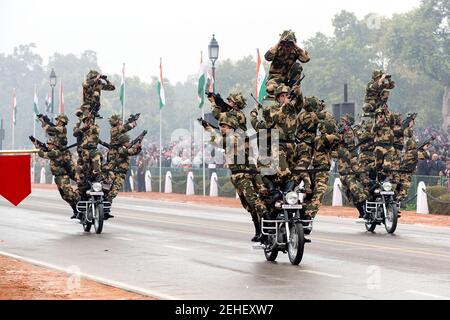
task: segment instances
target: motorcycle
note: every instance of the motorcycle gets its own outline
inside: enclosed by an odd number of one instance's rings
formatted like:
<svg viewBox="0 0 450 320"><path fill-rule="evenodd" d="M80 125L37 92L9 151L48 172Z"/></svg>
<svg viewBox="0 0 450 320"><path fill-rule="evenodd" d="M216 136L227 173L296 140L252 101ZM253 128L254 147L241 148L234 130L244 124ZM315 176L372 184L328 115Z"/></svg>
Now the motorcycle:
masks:
<svg viewBox="0 0 450 320"><path fill-rule="evenodd" d="M89 182L90 186L90 190L86 190L87 200L85 201L79 201L76 206L77 210L79 214L80 224L82 224L84 232L90 232L92 226L93 224L96 234L100 234L103 230L103 226L105 213L110 213L111 207L111 203L107 201L104 201L104 190L109 190L110 186L101 182Z"/></svg>
<svg viewBox="0 0 450 320"><path fill-rule="evenodd" d="M263 249L267 261L276 261L279 252L287 253L290 261L292 265L298 265L302 259L304 250L304 246L307 241L304 236L311 233L313 226L313 220L305 220L304 217L303 199L302 194L298 191L285 192L281 190L277 190L279 200L274 203L272 213L275 218L270 220L261 219L261 232L267 239L258 247Z"/></svg>
<svg viewBox="0 0 450 320"><path fill-rule="evenodd" d="M369 216L365 224L367 231L373 232L378 225L384 224L387 232L393 234L397 228L398 218L398 214L400 203L395 200L396 199L391 182L387 181L382 183L376 180L370 189L370 193L369 198L366 202L365 207L366 212Z"/></svg>

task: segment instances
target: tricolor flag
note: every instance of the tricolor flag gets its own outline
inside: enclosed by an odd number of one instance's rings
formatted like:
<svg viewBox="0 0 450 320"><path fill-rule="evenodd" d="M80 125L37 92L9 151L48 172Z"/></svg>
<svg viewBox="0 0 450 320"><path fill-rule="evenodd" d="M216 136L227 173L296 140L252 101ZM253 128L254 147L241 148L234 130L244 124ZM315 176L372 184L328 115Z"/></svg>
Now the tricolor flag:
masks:
<svg viewBox="0 0 450 320"><path fill-rule="evenodd" d="M64 112L64 97L63 90L62 79L60 79L60 85L59 102L59 114L65 113Z"/></svg>
<svg viewBox="0 0 450 320"><path fill-rule="evenodd" d="M214 78L212 73L212 69L209 69L208 72L208 92L214 92Z"/></svg>
<svg viewBox="0 0 450 320"><path fill-rule="evenodd" d="M206 83L205 70L203 63L202 57L202 53L201 51L201 56L199 72L198 77L198 97L199 103L198 107L201 108L202 108L204 104L205 90Z"/></svg>
<svg viewBox="0 0 450 320"><path fill-rule="evenodd" d="M14 127L16 124L16 118L17 108L16 93L15 89L13 89L12 104L12 122Z"/></svg>
<svg viewBox="0 0 450 320"><path fill-rule="evenodd" d="M266 94L266 74L260 55L259 49L257 49L257 59L256 80L256 92L255 92L257 100L258 100L261 104Z"/></svg>
<svg viewBox="0 0 450 320"><path fill-rule="evenodd" d="M164 108L165 102L165 95L163 83L162 64L162 57L160 60L160 65L159 69L160 69L159 75L158 88L157 86L159 97L160 108L161 110L163 106Z"/></svg>
<svg viewBox="0 0 450 320"><path fill-rule="evenodd" d="M120 88L120 99L122 108L124 107L125 103L125 63L123 63L122 74L122 76Z"/></svg>
<svg viewBox="0 0 450 320"><path fill-rule="evenodd" d="M35 85L34 91L33 108L33 113L34 111L35 115L38 115L40 113L38 103L37 90Z"/></svg>

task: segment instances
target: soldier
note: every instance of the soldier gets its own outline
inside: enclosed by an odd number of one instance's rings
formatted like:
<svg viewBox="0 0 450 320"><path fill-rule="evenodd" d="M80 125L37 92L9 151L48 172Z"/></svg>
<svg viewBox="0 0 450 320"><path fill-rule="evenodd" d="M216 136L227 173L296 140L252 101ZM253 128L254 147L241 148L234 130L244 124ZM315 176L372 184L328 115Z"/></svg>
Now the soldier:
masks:
<svg viewBox="0 0 450 320"><path fill-rule="evenodd" d="M41 121L41 123L42 127L48 136L52 137L56 137L56 138L55 142L58 143L58 147L64 148L67 144L67 131L66 126L68 122L68 119L66 115L62 114L60 114L54 119L57 121L55 125L53 125L47 122L42 118L44 117L38 117L39 121Z"/></svg>
<svg viewBox="0 0 450 320"><path fill-rule="evenodd" d="M374 152L375 148L374 143L374 136L372 132L373 122L371 119L363 121L360 128L357 132L358 142L359 147L358 162L362 168L366 169L364 173L360 174L361 181L365 188L368 188L370 179L375 179L376 167L376 160Z"/></svg>
<svg viewBox="0 0 450 320"><path fill-rule="evenodd" d="M340 140L340 144L338 150L337 166L341 179L342 185L346 193L351 195L350 197L353 202L359 213L359 220L364 220L367 216L364 210L365 201L367 200L368 196L368 191L363 186L356 176L358 174L363 170L354 159L352 161L352 157L341 134Z"/></svg>
<svg viewBox="0 0 450 320"><path fill-rule="evenodd" d="M393 123L393 119L392 114L388 115L380 108L375 111L376 120L372 129L372 133L374 137L375 148L374 153L376 159L377 171L378 172L383 174L385 179L386 178L392 181L391 176L392 164L394 153L393 142L394 144L394 136L392 128Z"/></svg>
<svg viewBox="0 0 450 320"><path fill-rule="evenodd" d="M244 130L242 131L247 131L245 114L241 111L246 107L246 100L240 92L230 93L227 99L228 103L231 108L226 111L228 116L234 116L238 121L239 125L239 129ZM213 95L207 97L211 104L212 113L216 120L218 120L223 112L221 108L217 106Z"/></svg>
<svg viewBox="0 0 450 320"><path fill-rule="evenodd" d="M306 194L312 194L312 188L311 179L308 170L312 160L317 129L319 123L319 119L317 115L318 106L320 102L320 100L313 96L305 99L303 106L305 112L299 113L297 121L296 139L298 142L296 152L296 163L294 179L297 185L303 180Z"/></svg>
<svg viewBox="0 0 450 320"><path fill-rule="evenodd" d="M300 86L296 86L291 89L295 95L292 102L289 97L290 89L285 85L280 85L275 92L276 103L264 107L261 121L256 121L252 116L252 125L260 129L264 129L277 130L279 140L278 146L272 139L272 159L278 159L274 164L277 168L277 179L283 184L291 178L292 171L295 167L295 153L296 149L295 140L295 136L297 125L297 119L303 105L303 96L301 92ZM292 188L295 186L292 182Z"/></svg>
<svg viewBox="0 0 450 320"><path fill-rule="evenodd" d="M117 137L117 142L119 146L116 153L109 160L105 168L107 170L103 173L107 174L107 182L111 183L112 187L106 195L105 198L106 201L112 202L117 195L119 191L122 187L128 170L130 165L130 157L137 155L142 151L141 140L131 146L129 145L130 139L127 134L122 134ZM105 214L105 219L109 218L113 218L114 216L108 214L107 217Z"/></svg>
<svg viewBox="0 0 450 320"><path fill-rule="evenodd" d="M393 144L394 150L392 164L392 177L394 183L398 184L400 180L400 175L399 171L401 165L402 153L404 145L404 133L402 115L399 113L393 113L393 121L394 119L393 128L394 141Z"/></svg>
<svg viewBox="0 0 450 320"><path fill-rule="evenodd" d="M391 80L391 76L389 74L385 74L383 71L379 70L380 71L374 71L372 76L372 80L368 83L366 88L365 103L363 106L363 111L369 116L373 116L375 111L379 108L382 108L386 103L390 93L390 90L395 87L395 83Z"/></svg>
<svg viewBox="0 0 450 320"><path fill-rule="evenodd" d="M314 192L311 201L307 204L305 212L306 220L308 220L315 217L318 211L324 195L327 190L329 174L331 167L332 155L331 157L332 152L337 150L340 138L337 134L336 129L335 121L329 120L321 120L318 125L318 129L322 135L315 137L313 162L314 172Z"/></svg>
<svg viewBox="0 0 450 320"><path fill-rule="evenodd" d="M358 158L358 154L356 145L355 140L355 133L352 126L354 125L354 117L349 114L347 114L343 116L342 115L341 120L343 124L343 138L351 154L352 158Z"/></svg>
<svg viewBox="0 0 450 320"><path fill-rule="evenodd" d="M86 77L86 80L82 83L83 91L83 103L80 108L83 113L86 114L92 111L96 116L100 108L101 102L100 104L101 91L111 91L115 90L115 86L109 81L105 75L101 75L98 71L90 70Z"/></svg>
<svg viewBox="0 0 450 320"><path fill-rule="evenodd" d="M297 75L291 75L290 78L295 77L302 73L302 66L297 62L306 63L311 60L307 51L297 46L296 42L297 42L294 31L288 30L282 33L278 43L267 51L265 55L265 59L270 62L271 62L266 87L267 94L272 97L277 87L283 83L289 85L288 80L289 73L294 64L298 64L294 67Z"/></svg>
<svg viewBox="0 0 450 320"><path fill-rule="evenodd" d="M48 145L48 150L44 150L43 148L39 148L36 142L33 142L35 146L39 149L38 155L42 158L50 160L50 166L52 174L55 178L55 182L62 198L64 200L70 205L73 210L73 214L71 219L77 218L77 214L76 203L80 200L80 196L78 190L76 186L71 186L70 181L70 172L64 165L65 160L64 158L63 151L59 149L57 140L55 137L51 137L47 143Z"/></svg>
<svg viewBox="0 0 450 320"><path fill-rule="evenodd" d="M249 158L248 144L245 143L244 136L240 133L235 131L239 125L235 118L222 114L219 120L220 134L216 132L210 127L206 127L207 131L211 132L211 144L217 147L225 150L226 160L226 165L231 171L231 181L237 192L243 206L251 214L255 229L255 235L250 241L257 242L262 240L262 235L260 229L260 218L271 220L266 206L263 201L259 198L254 185L253 176L257 172L256 165L253 160Z"/></svg>
<svg viewBox="0 0 450 320"><path fill-rule="evenodd" d="M428 145L424 145L421 149L418 149L416 139L413 134L413 129L414 121L410 121L407 128L404 130L405 146L405 152L401 161L400 169L399 184L397 185L398 197L398 201L404 201L411 185L412 174L415 172L418 160L425 160L430 158L428 151Z"/></svg>

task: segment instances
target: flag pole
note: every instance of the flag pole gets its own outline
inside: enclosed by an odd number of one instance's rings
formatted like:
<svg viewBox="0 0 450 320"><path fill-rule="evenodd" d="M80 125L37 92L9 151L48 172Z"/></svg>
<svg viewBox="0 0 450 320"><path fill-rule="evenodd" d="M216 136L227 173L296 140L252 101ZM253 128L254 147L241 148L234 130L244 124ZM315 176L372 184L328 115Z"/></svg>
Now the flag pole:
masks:
<svg viewBox="0 0 450 320"><path fill-rule="evenodd" d="M121 102L122 106L121 110L122 116L122 122L126 121L125 120L124 118L125 100L125 63L123 63L122 76L123 85L123 89L121 88L123 91L123 97Z"/></svg>
<svg viewBox="0 0 450 320"><path fill-rule="evenodd" d="M202 130L202 158L203 176L203 195L206 196L206 180L205 157L205 151L204 130ZM202 119L204 119L204 108L202 105Z"/></svg>
<svg viewBox="0 0 450 320"><path fill-rule="evenodd" d="M14 149L15 145L15 88L13 91L13 98L12 121L12 149Z"/></svg>
<svg viewBox="0 0 450 320"><path fill-rule="evenodd" d="M162 190L162 116L161 107L160 110L160 142L160 146L159 151L160 149L159 156L160 163L159 166L159 191L161 194Z"/></svg>

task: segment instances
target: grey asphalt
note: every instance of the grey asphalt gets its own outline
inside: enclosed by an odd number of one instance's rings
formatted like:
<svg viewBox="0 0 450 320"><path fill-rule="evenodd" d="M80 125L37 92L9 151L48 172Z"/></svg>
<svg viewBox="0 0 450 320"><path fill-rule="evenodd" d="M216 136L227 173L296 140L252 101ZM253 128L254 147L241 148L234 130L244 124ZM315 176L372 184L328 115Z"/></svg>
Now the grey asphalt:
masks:
<svg viewBox="0 0 450 320"><path fill-rule="evenodd" d="M17 208L0 198L0 253L6 253L54 266L64 270L78 270L84 274L129 286L130 290L146 290L161 298L190 299L439 299L450 299L450 228L400 224L395 235L389 235L380 225L374 234L366 232L364 226L355 224L351 218L317 217L311 237L312 243L306 245L302 263L298 266L291 266L287 255L280 253L276 263L267 262L262 251L253 249L250 242L253 230L249 215L240 209L196 205L130 198L117 198L113 206L114 219L105 222L103 235L84 233L80 224L69 218L71 214L69 208L59 197L56 191L36 190Z"/></svg>

